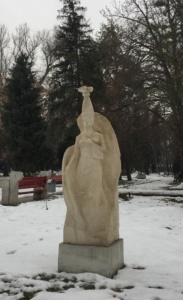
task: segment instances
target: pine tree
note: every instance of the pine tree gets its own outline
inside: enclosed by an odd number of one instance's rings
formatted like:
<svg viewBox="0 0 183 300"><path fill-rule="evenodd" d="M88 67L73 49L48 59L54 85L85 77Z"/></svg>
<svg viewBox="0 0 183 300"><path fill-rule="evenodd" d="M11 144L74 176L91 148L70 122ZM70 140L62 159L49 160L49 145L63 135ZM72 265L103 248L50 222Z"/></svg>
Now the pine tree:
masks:
<svg viewBox="0 0 183 300"><path fill-rule="evenodd" d="M62 0L63 4L63 8L59 12L59 19L61 23L56 30L55 41L55 49L54 53L56 61L53 69L51 81L51 91L49 101L49 109L51 124L58 141L58 136L62 138L68 136L69 132L76 120L76 118L81 111L82 98L76 89L82 85L93 85L95 91L92 95L97 104L100 100L101 102L103 85L102 80L102 74L100 66L100 60L97 45L91 37L91 30L84 16L85 8L81 6L79 0Z"/></svg>
<svg viewBox="0 0 183 300"><path fill-rule="evenodd" d="M22 52L16 60L14 65L10 71L10 77L7 82L6 90L7 94L7 100L4 104L4 107L2 115L2 120L6 133L7 141L7 145L10 155L11 166L15 170L19 170L27 174L33 173L43 168L44 163L45 149L44 145L45 139L45 124L41 115L41 108L39 101L40 90L35 85L35 74L32 70L32 63L28 62L28 57Z"/></svg>

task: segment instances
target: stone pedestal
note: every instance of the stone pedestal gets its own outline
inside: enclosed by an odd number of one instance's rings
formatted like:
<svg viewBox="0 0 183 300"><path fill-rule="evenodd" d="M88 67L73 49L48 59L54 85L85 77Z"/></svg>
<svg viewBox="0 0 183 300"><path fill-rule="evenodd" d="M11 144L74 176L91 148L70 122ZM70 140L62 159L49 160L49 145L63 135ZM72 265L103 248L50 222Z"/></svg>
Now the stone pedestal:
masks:
<svg viewBox="0 0 183 300"><path fill-rule="evenodd" d="M58 272L64 271L70 273L79 273L88 272L95 273L111 278L114 276L119 269L123 268L124 264L123 241L123 239L119 239L110 245L106 247L102 246L97 246L77 245L60 243L59 247L58 268Z"/></svg>
<svg viewBox="0 0 183 300"><path fill-rule="evenodd" d="M3 177L1 178L0 179L0 186L2 189L2 205L9 205L9 186L10 178L8 177Z"/></svg>
<svg viewBox="0 0 183 300"><path fill-rule="evenodd" d="M13 206L17 206L19 204L18 197L18 190L19 182L23 177L23 173L18 171L11 171L10 176L10 180L9 197L9 205Z"/></svg>
<svg viewBox="0 0 183 300"><path fill-rule="evenodd" d="M2 188L2 205L4 205L15 206L19 204L18 197L18 187L19 181L23 178L23 174L22 172L12 171L11 172L9 177L2 177L0 181L0 185Z"/></svg>

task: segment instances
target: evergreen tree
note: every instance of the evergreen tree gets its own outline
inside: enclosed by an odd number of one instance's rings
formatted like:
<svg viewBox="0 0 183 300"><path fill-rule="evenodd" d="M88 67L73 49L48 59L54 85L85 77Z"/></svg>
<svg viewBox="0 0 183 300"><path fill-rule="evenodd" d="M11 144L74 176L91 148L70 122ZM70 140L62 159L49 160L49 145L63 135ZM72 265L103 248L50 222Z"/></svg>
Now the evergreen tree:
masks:
<svg viewBox="0 0 183 300"><path fill-rule="evenodd" d="M79 0L62 0L63 4L63 8L59 12L59 19L61 23L56 30L55 39L55 49L54 54L56 61L53 69L51 81L51 91L49 101L49 114L52 127L57 141L59 140L58 137L62 139L67 138L70 134L71 127L76 123L76 118L81 111L82 98L76 89L83 85L91 85L94 87L94 91L92 95L92 99L95 99L95 103L101 102L103 85L102 78L102 74L100 66L100 58L96 43L91 37L91 30L84 16L85 8L82 7ZM53 138L53 130L50 131Z"/></svg>
<svg viewBox="0 0 183 300"><path fill-rule="evenodd" d="M7 145L10 155L11 166L15 170L19 170L27 174L33 173L42 169L44 165L45 149L44 143L45 141L45 125L41 113L41 107L39 101L40 90L35 86L35 75L31 68L32 68L32 63L30 63L27 56L22 52L16 60L14 65L10 71L10 77L7 82L6 90L7 94L7 100L4 104L2 118L3 123L6 133L7 141Z"/></svg>

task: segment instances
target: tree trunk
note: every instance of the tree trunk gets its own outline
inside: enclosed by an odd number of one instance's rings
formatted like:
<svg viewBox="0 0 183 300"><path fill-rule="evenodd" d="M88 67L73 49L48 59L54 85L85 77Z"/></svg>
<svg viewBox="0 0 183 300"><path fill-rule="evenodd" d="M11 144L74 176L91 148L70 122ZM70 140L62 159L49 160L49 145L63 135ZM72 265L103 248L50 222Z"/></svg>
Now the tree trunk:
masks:
<svg viewBox="0 0 183 300"><path fill-rule="evenodd" d="M131 172L131 170L128 158L126 156L126 166L125 170L126 168L126 173L128 181L132 181Z"/></svg>

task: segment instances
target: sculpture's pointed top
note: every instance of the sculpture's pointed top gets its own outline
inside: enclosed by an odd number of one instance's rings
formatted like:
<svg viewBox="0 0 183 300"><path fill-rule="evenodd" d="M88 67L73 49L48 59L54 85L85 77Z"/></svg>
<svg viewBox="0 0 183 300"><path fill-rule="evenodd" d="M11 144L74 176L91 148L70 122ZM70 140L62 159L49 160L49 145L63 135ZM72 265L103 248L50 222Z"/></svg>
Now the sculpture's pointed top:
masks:
<svg viewBox="0 0 183 300"><path fill-rule="evenodd" d="M82 93L83 95L84 97L87 93L88 97L93 90L93 87L81 86L83 87L78 88L78 91Z"/></svg>
<svg viewBox="0 0 183 300"><path fill-rule="evenodd" d="M84 98L83 101L82 110L82 114L93 114L94 112L93 106L90 98L90 94L93 90L93 87L81 86L83 87L78 88L78 91L81 92Z"/></svg>

